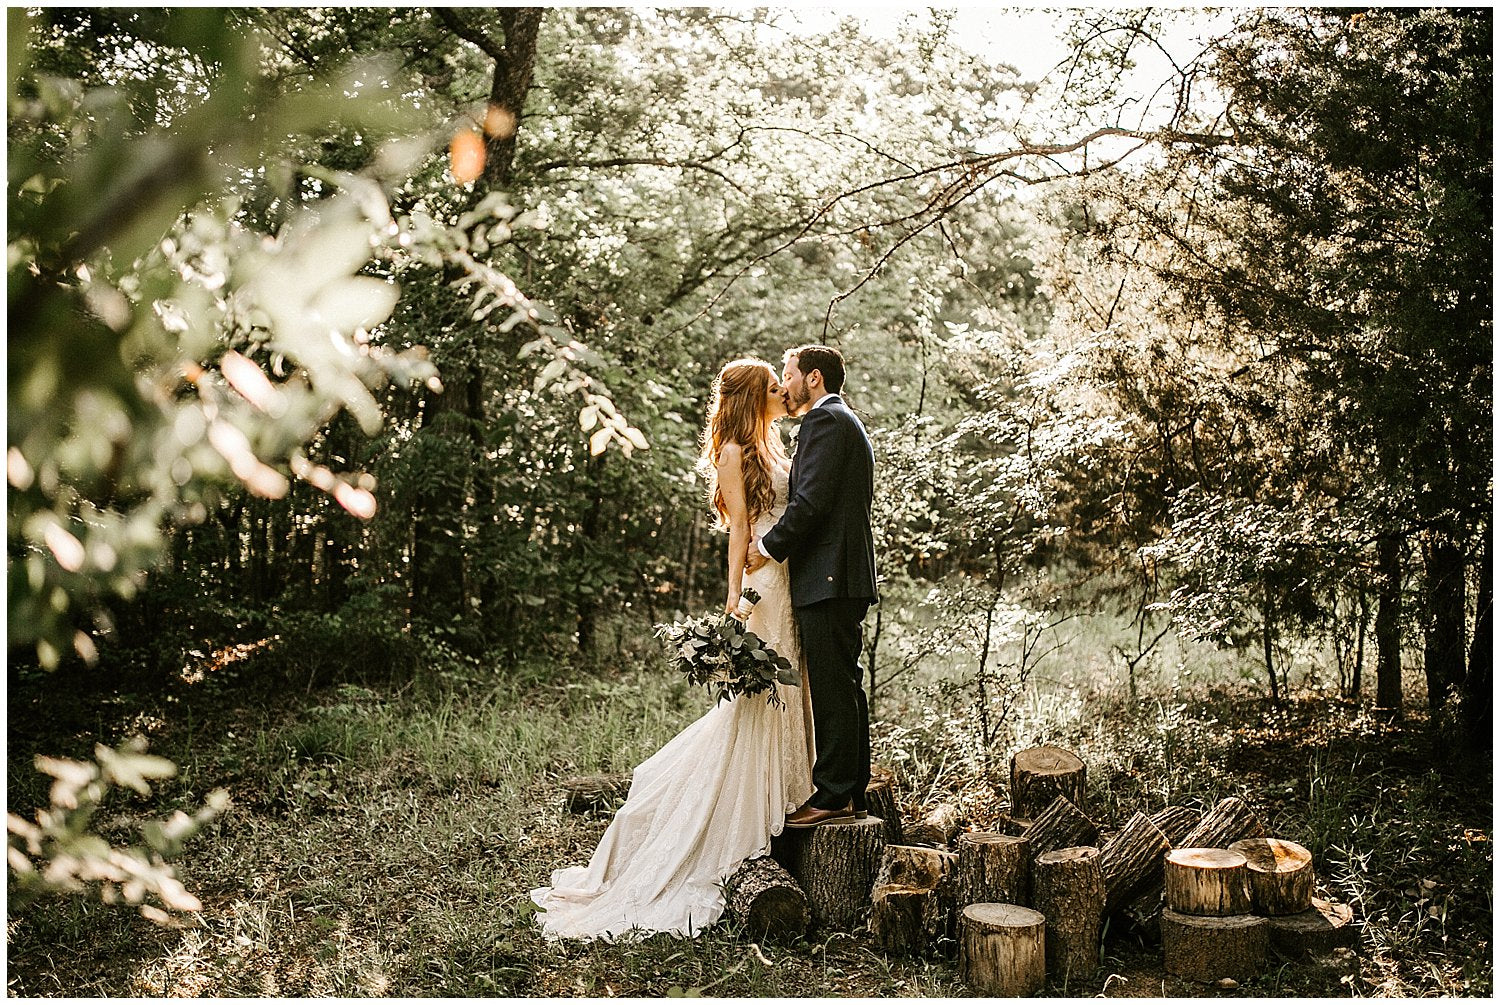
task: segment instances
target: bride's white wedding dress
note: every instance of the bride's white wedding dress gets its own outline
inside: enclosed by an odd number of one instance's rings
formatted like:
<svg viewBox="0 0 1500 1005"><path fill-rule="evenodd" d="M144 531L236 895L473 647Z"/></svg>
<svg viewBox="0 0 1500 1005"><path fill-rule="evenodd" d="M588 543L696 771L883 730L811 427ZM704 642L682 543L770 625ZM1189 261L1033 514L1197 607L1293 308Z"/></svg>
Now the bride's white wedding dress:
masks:
<svg viewBox="0 0 1500 1005"><path fill-rule="evenodd" d="M721 883L745 860L768 852L771 838L781 832L785 816L811 796L812 728L804 668L802 688L775 685L785 706L777 709L761 695L720 702L635 769L627 800L614 817L587 865L556 870L549 886L531 891L545 936L552 938L607 938L661 932L690 937L720 919L725 906ZM769 562L743 582L761 595L746 625L796 666L802 665L785 564ZM773 468L776 505L753 526L756 537L773 527L787 504L788 471Z"/></svg>

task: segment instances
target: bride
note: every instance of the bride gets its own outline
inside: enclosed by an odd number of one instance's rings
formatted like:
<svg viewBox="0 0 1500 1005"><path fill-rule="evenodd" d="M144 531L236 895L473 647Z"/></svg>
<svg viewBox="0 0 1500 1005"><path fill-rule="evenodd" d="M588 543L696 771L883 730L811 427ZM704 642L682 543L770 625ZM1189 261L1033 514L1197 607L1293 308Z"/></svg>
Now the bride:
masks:
<svg viewBox="0 0 1500 1005"><path fill-rule="evenodd" d="M765 854L787 815L812 795L813 736L804 669L801 689L775 685L785 707L774 707L761 695L720 702L635 769L628 795L587 864L553 871L550 886L531 891L545 936L552 938L607 938L663 932L689 937L718 921L725 907L722 884L743 860ZM729 531L727 612L733 614L743 588L753 587L761 596L746 625L797 667L801 661L785 563L770 562L747 576L744 563L752 538L773 527L787 503L790 462L772 423L788 414L774 369L762 360L742 359L725 364L715 381L699 466L708 474L709 497L721 528Z"/></svg>

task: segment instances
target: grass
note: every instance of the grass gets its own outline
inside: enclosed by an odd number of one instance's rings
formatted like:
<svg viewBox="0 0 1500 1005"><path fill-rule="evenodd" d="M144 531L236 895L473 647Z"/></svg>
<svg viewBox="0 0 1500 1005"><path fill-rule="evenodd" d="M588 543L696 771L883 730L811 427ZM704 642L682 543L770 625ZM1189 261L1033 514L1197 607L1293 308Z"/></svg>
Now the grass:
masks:
<svg viewBox="0 0 1500 1005"><path fill-rule="evenodd" d="M755 946L728 921L690 942L664 936L622 944L550 944L537 935L527 892L558 866L586 861L608 818L565 813L555 783L570 773L626 772L704 710L704 698L627 652L613 668L588 672L545 664L497 675L473 669L394 680L362 679L355 669L287 682L268 648L193 683L131 684L122 696L97 678L11 679L10 809L24 814L46 797L28 762L33 750L74 756L141 730L183 770L148 799L127 793L106 807L99 826L113 840L127 840L137 819L195 803L213 786L229 787L235 805L187 848L179 871L206 906L190 928L160 929L125 909L63 898L12 911L7 923L11 995L420 996L967 996L951 959L887 958L865 936L823 932L788 945ZM1037 670L1008 719L997 762L1019 746L1051 741L1077 750L1089 765L1090 809L1108 825L1172 801L1206 805L1225 794L1243 795L1278 833L1313 850L1324 895L1354 905L1362 927L1358 972L1311 965L1275 965L1238 995L1489 995L1490 987L1492 826L1488 782L1467 782L1433 770L1422 723L1376 724L1303 679L1287 708L1272 711L1227 656L1166 652L1138 679L1135 701L1110 668L1108 622L1073 621L1066 645ZM895 771L906 813L959 794L971 827L990 827L1002 805L972 739L971 708L935 690L940 673L921 671L878 699L877 758ZM1047 995L1152 996L1218 993L1165 975L1158 948L1112 932L1099 971L1048 987Z"/></svg>

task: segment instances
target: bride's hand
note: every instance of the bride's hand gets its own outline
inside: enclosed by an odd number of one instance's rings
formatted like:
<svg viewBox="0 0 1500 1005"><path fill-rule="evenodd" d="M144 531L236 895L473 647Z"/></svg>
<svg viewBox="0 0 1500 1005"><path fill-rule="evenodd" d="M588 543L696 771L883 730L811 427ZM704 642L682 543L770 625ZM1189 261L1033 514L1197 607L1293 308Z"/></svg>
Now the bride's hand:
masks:
<svg viewBox="0 0 1500 1005"><path fill-rule="evenodd" d="M732 597L726 601L724 608L724 613L732 617L737 617L738 598Z"/></svg>

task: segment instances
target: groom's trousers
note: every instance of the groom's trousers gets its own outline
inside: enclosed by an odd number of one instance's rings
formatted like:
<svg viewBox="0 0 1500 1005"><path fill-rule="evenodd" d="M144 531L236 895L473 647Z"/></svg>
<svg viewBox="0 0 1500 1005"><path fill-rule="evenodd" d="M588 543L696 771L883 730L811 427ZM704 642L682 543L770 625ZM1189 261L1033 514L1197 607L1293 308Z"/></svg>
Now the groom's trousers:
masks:
<svg viewBox="0 0 1500 1005"><path fill-rule="evenodd" d="M870 754L868 704L861 677L862 623L871 601L864 598L833 598L796 609L802 648L807 665L815 734L816 757L813 769L815 791L808 803L819 809L840 809L852 801L857 809L864 809L865 792L870 778Z"/></svg>

